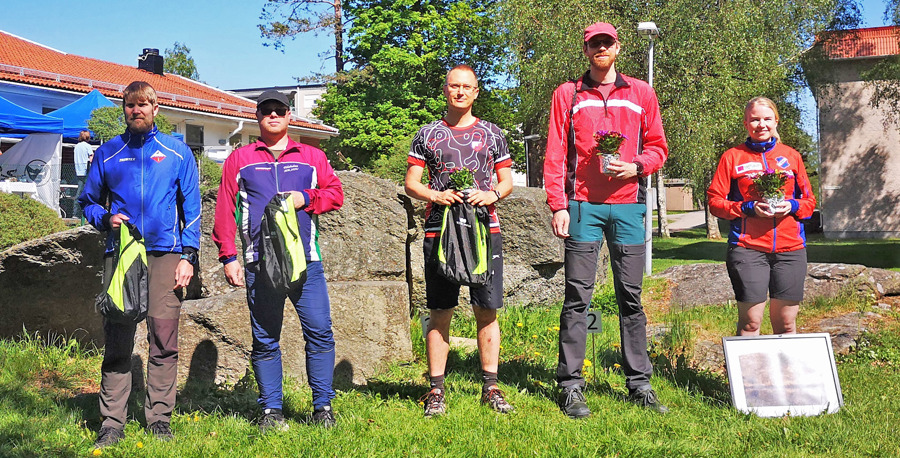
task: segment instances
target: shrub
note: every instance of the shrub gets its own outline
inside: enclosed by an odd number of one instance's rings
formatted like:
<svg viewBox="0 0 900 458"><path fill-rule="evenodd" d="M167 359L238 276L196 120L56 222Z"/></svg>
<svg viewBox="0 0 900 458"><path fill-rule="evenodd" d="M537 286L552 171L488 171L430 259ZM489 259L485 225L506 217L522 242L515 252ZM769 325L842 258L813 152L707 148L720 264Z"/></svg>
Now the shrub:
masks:
<svg viewBox="0 0 900 458"><path fill-rule="evenodd" d="M199 156L199 180L201 195L206 195L207 192L211 190L217 190L221 181L222 169L222 165L210 159L201 153Z"/></svg>
<svg viewBox="0 0 900 458"><path fill-rule="evenodd" d="M399 139L395 142L392 148L374 160L368 171L378 177L391 180L399 184L403 183L407 168L407 160L412 140L414 136L410 135Z"/></svg>
<svg viewBox="0 0 900 458"><path fill-rule="evenodd" d="M30 198L25 198L12 194L0 192L0 250L4 250L16 244L44 236L67 229L67 227L63 221L54 211L38 201Z"/></svg>

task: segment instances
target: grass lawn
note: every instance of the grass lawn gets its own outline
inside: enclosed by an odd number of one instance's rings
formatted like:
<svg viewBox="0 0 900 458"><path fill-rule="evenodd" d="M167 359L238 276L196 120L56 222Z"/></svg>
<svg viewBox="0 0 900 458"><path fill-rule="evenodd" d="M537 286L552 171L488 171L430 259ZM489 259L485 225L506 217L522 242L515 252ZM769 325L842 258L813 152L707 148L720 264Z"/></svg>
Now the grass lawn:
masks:
<svg viewBox="0 0 900 458"><path fill-rule="evenodd" d="M410 321L415 360L392 364L362 386L341 386L334 404L339 424L330 430L304 424L312 408L308 389L295 380L286 380L286 413L291 430L261 435L252 420L257 416L255 382L250 374L234 386L186 388L180 392L172 424L177 440L165 444L148 435L141 426L143 393L133 395L125 441L101 451L100 456L200 457L295 456L660 456L900 456L900 436L897 425L900 414L900 328L896 312L881 312L888 317L865 334L858 349L837 360L845 407L833 415L761 419L732 409L727 379L721 374L692 369L685 361L696 338L715 339L733 332L736 311L728 305L673 312L659 306L662 281L648 280L645 295L650 322L667 324L670 336L650 343L655 369L654 386L671 413L663 416L627 404L618 346L618 321L612 314L603 318L604 331L589 338L585 375L589 383L585 393L594 416L578 421L567 419L556 406L555 375L559 303L530 308L510 307L501 311L502 344L500 374L501 384L517 411L501 416L479 404L481 370L476 353L453 349L448 363L446 416L425 420L418 400L426 391L424 346L417 318ZM75 341L60 338L47 346L38 338L25 336L14 340L0 340L0 457L90 456L99 425L98 401L100 352L79 347ZM896 241L810 241L810 260L821 262L851 262L897 269L899 251ZM701 230L679 232L672 239L654 239L654 272L675 264L724 261L725 242L706 240ZM863 299L812 302L801 314L801 320L848 310L870 311L872 304ZM461 314L453 320L452 335L474 338L474 319ZM604 284L595 297L599 310L610 306L612 290Z"/></svg>

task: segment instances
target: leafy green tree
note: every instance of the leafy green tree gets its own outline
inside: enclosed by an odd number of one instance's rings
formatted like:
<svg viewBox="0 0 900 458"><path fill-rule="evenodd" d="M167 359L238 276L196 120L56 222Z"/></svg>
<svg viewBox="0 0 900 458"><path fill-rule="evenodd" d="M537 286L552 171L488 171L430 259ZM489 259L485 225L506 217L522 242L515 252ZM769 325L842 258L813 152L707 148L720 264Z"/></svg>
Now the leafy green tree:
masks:
<svg viewBox="0 0 900 458"><path fill-rule="evenodd" d="M793 104L792 94L801 84L799 58L812 41L814 34L828 25L840 0L775 0L762 3L755 0L736 0L725 2L714 0L665 0L650 3L632 0L618 0L597 4L569 1L509 0L505 11L506 25L515 53L513 72L518 82L519 109L526 133L546 133L552 91L562 82L579 77L588 67L582 51L582 30L588 24L602 20L618 26L623 48L617 62L617 71L637 77L645 77L648 43L636 34L636 24L641 21L654 20L662 33L656 40L654 78L670 150L665 174L690 179L695 197L705 201L705 193L720 156L725 149L743 141L747 135L742 126L743 106L751 98L762 94L774 100L781 106L783 141L806 153L811 152L812 143L798 127L800 113ZM708 213L708 236L718 238L718 227Z"/></svg>
<svg viewBox="0 0 900 458"><path fill-rule="evenodd" d="M94 134L98 138L103 142L107 141L118 135L122 134L126 128L123 109L117 105L112 107L102 107L93 110L88 121L88 127ZM174 126L163 113L158 113L154 120L157 127L162 133L171 134L174 130Z"/></svg>
<svg viewBox="0 0 900 458"><path fill-rule="evenodd" d="M492 0L358 0L345 4L346 14L356 18L348 32L348 53L356 65L354 69L339 75L318 103L315 113L319 119L340 129L341 135L322 145L332 156L339 152L354 164L369 169L380 157L398 152L397 141L413 135L421 125L440 118L446 107L442 86L446 71L460 63L471 65L481 79L479 99L475 104L475 114L497 124L513 134L510 142L515 148L515 119L508 105L512 99L506 90L492 88L503 69L504 44L496 22L497 4ZM516 152L521 158L521 146Z"/></svg>
<svg viewBox="0 0 900 458"><path fill-rule="evenodd" d="M176 41L171 49L166 49L163 54L164 60L164 72L177 74L195 81L199 81L199 74L193 58L190 54L190 48Z"/></svg>
<svg viewBox="0 0 900 458"><path fill-rule="evenodd" d="M885 124L893 123L900 126L900 55L894 55L883 59L868 70L862 72L861 76L873 90L873 97L871 103L873 107L885 109ZM894 24L900 26L900 0L887 0L884 18ZM894 39L900 42L900 31Z"/></svg>
<svg viewBox="0 0 900 458"><path fill-rule="evenodd" d="M294 39L297 35L311 32L317 34L323 31L334 35L335 43L334 47L335 73L344 72L344 14L342 0L267 0L262 10L260 18L264 23L258 25L262 36L272 41L276 49L283 49L283 41L288 38Z"/></svg>

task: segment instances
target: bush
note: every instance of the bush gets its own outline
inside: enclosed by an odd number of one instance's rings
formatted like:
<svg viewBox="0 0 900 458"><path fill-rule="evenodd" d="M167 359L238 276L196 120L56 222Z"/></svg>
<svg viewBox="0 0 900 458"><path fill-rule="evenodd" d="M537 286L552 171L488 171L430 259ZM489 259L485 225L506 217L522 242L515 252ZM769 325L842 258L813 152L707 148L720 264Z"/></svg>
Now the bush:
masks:
<svg viewBox="0 0 900 458"><path fill-rule="evenodd" d="M209 190L217 190L221 181L222 169L222 165L210 159L201 153L199 156L199 182L201 195L205 195Z"/></svg>
<svg viewBox="0 0 900 458"><path fill-rule="evenodd" d="M407 159L414 134L397 140L391 149L374 160L368 171L378 177L391 180L399 184L403 184L407 168Z"/></svg>
<svg viewBox="0 0 900 458"><path fill-rule="evenodd" d="M17 195L0 192L0 250L4 250L16 244L68 229L63 221L54 211L38 201L30 198L24 198Z"/></svg>

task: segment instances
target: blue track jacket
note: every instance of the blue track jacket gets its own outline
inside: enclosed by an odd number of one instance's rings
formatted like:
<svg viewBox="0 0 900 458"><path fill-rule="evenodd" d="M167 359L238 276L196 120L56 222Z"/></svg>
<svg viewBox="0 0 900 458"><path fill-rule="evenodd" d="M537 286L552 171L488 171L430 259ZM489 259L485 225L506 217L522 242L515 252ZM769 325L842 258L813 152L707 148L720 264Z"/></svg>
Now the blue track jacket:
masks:
<svg viewBox="0 0 900 458"><path fill-rule="evenodd" d="M109 229L107 216L119 213L125 214L142 233L147 251L182 252L184 246L199 249L201 206L197 164L191 151L185 143L161 132L154 126L150 132L139 136L127 131L105 143L97 149L79 202L89 223L101 231L109 231L106 243L106 253L113 251L114 233ZM109 211L103 205L108 198Z"/></svg>

